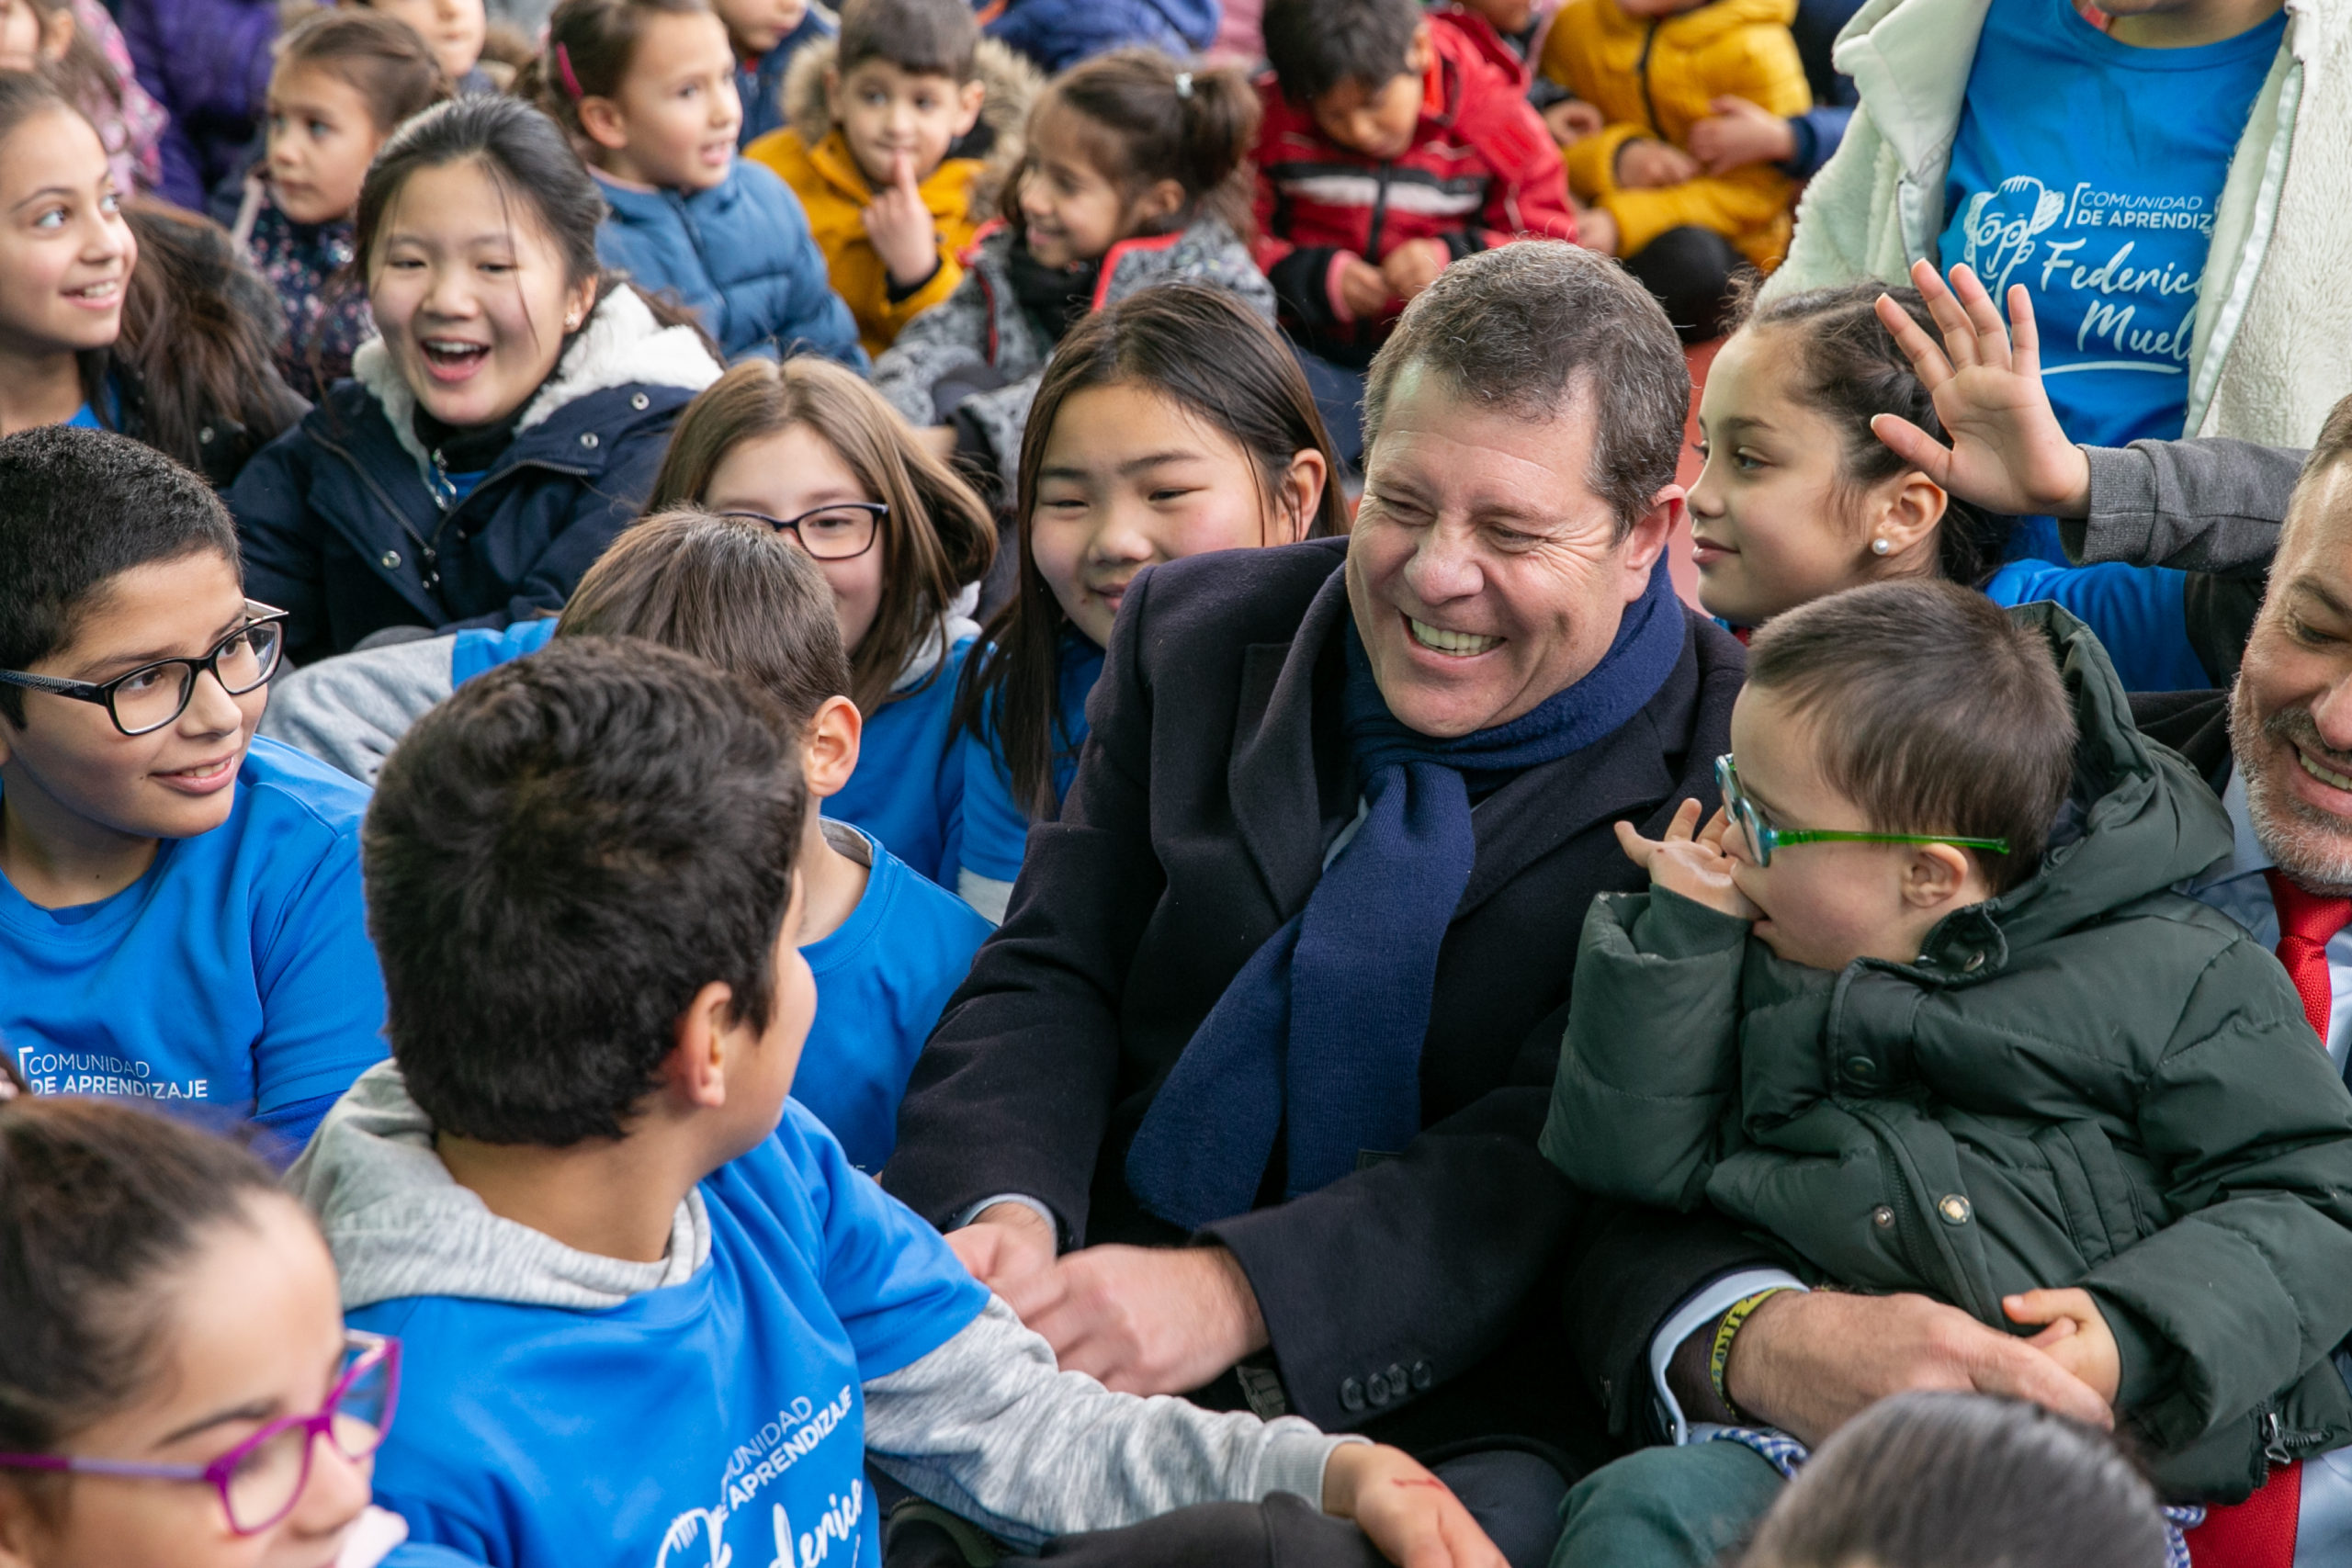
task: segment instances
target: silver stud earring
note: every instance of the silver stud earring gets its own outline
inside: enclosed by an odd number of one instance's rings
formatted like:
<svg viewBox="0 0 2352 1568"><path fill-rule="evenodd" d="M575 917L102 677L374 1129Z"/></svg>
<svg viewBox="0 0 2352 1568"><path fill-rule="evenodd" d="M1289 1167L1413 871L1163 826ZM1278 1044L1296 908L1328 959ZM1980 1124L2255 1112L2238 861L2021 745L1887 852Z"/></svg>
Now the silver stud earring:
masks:
<svg viewBox="0 0 2352 1568"><path fill-rule="evenodd" d="M1871 548L1874 554L1881 556L1884 556L1890 553L1892 547L1891 541L1884 537L1877 537L1872 540Z"/></svg>

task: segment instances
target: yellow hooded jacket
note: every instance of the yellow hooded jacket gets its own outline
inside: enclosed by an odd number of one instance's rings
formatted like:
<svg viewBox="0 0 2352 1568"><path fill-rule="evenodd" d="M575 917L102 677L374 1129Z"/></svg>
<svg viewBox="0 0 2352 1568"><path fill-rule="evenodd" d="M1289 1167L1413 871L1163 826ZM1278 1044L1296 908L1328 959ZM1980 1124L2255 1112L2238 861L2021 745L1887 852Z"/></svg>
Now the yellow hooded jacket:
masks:
<svg viewBox="0 0 2352 1568"><path fill-rule="evenodd" d="M1571 0L1552 23L1540 65L1542 74L1601 109L1605 129L1566 150L1571 188L1580 199L1606 209L1619 225L1621 254L1635 254L1666 230L1689 225L1722 232L1752 263L1768 271L1777 265L1788 245L1796 182L1773 164L1753 164L1719 176L1703 175L1673 186L1634 189L1617 186L1614 168L1620 148L1636 138L1653 138L1685 148L1690 127L1710 115L1713 97L1736 95L1781 117L1794 117L1812 107L1811 95L1789 27L1797 0L1714 0L1677 15L1647 19L1631 17L1613 0Z"/></svg>
<svg viewBox="0 0 2352 1568"><path fill-rule="evenodd" d="M919 182L918 190L937 228L940 265L930 279L910 296L892 299L887 266L865 233L862 214L875 192L838 129L831 128L823 99L823 73L835 56L831 43L803 49L792 63L782 92L788 124L751 142L742 155L775 171L795 191L806 212L815 242L826 258L831 286L849 306L868 355L878 356L916 315L949 298L964 276L958 259L994 214L994 198L1005 173L1020 159L1020 129L1039 80L1033 69L991 40L983 40L978 63L987 93L981 116L997 133L988 159L949 157Z"/></svg>

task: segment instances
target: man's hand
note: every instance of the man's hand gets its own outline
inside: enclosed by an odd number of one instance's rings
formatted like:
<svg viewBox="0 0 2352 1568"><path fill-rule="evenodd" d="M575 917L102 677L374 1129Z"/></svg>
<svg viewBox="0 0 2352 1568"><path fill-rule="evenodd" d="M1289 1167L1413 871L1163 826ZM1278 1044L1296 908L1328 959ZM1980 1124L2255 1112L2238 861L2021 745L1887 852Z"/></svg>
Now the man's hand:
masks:
<svg viewBox="0 0 2352 1568"><path fill-rule="evenodd" d="M1352 254L1342 256L1338 265L1337 283L1340 300L1351 317L1359 321L1376 320L1385 313L1396 294L1384 271Z"/></svg>
<svg viewBox="0 0 2352 1568"><path fill-rule="evenodd" d="M970 1224L945 1235L946 1243L976 1280L1010 1302L1016 1288L1052 1269L1059 1248L1053 1228L1035 1211L1021 1203L1001 1202L983 1211Z"/></svg>
<svg viewBox="0 0 2352 1568"><path fill-rule="evenodd" d="M1605 126L1604 117L1597 107L1581 99L1566 98L1542 111L1542 116L1559 145L1566 148L1600 131Z"/></svg>
<svg viewBox="0 0 2352 1568"><path fill-rule="evenodd" d="M902 150L893 155L890 182L860 214L865 231L883 260L893 283L901 289L911 289L928 279L939 265L938 244L934 222L922 197L910 154Z"/></svg>
<svg viewBox="0 0 2352 1568"><path fill-rule="evenodd" d="M998 1291L1029 1327L1049 1341L1063 1370L1086 1372L1114 1390L1141 1394L1179 1393L1199 1388L1269 1342L1253 1290L1231 1253L1221 1247L1152 1248L1105 1245L1070 1253L1041 1273L1028 1275Z"/></svg>
<svg viewBox="0 0 2352 1568"><path fill-rule="evenodd" d="M1649 874L1653 888L1662 888L1739 919L1756 920L1763 912L1736 887L1731 875L1735 862L1723 847L1728 826L1727 813L1719 808L1702 830L1698 828L1701 807L1698 801L1687 799L1679 807L1661 840L1645 840L1629 821L1615 823L1616 837L1627 856Z"/></svg>
<svg viewBox="0 0 2352 1568"><path fill-rule="evenodd" d="M1506 1560L1448 1487L1418 1461L1396 1448L1351 1443L1335 1450L1326 1465L1322 1506L1327 1514L1353 1519L1382 1555L1400 1568L1505 1568Z"/></svg>
<svg viewBox="0 0 2352 1568"><path fill-rule="evenodd" d="M1973 1392L2030 1401L2091 1427L2112 1428L2113 1413L2100 1393L2030 1342L1980 1324L1963 1312L1917 1294L1871 1296L1823 1291L1778 1292L1755 1309L1733 1341L1724 1378L1736 1406L1816 1447L1843 1423L1883 1397L1916 1390Z"/></svg>
<svg viewBox="0 0 2352 1568"><path fill-rule="evenodd" d="M2089 509L2089 464L2083 451L2067 438L2052 412L2039 372L2037 329L2028 290L2020 284L2009 290L2010 328L2005 330L1991 298L1970 268L1954 266L1949 290L1925 259L1913 264L1912 276L1945 341L1941 350L1889 297L1879 299L1876 310L1931 395L1937 415L1952 445L1946 446L1910 422L1888 413L1873 417L1872 430L1897 456L1954 495L1999 513L2082 517Z"/></svg>
<svg viewBox="0 0 2352 1568"><path fill-rule="evenodd" d="M1406 242L1396 246L1382 263L1379 270L1395 296L1409 301L1436 279L1451 259L1451 252L1444 242L1430 237Z"/></svg>
<svg viewBox="0 0 2352 1568"><path fill-rule="evenodd" d="M2013 1322L2050 1325L2027 1341L2096 1391L2111 1405L2120 1389L2120 1350L2111 1329L2089 1292L2077 1288L2036 1290L2003 1298L2003 1310Z"/></svg>
<svg viewBox="0 0 2352 1568"><path fill-rule="evenodd" d="M1701 165L1692 156L1665 141L1648 138L1638 138L1626 141L1619 150L1615 164L1616 183L1623 188L1656 188L1674 186L1693 178L1701 172Z"/></svg>
<svg viewBox="0 0 2352 1568"><path fill-rule="evenodd" d="M1750 164L1785 163L1796 155L1796 138L1787 119L1740 96L1724 96L1710 100L1711 117L1693 125L1688 136L1689 150L1709 174L1720 175Z"/></svg>

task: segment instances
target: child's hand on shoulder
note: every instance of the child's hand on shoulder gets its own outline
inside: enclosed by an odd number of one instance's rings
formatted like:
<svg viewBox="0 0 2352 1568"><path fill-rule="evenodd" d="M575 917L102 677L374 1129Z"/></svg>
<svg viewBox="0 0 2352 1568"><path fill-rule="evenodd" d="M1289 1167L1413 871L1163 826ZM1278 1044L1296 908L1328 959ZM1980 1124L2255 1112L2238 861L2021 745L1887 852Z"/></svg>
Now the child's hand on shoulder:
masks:
<svg viewBox="0 0 2352 1568"><path fill-rule="evenodd" d="M1424 237L1401 243L1381 263L1380 271L1395 296L1408 301L1433 283L1451 259L1451 251L1442 240Z"/></svg>
<svg viewBox="0 0 2352 1568"><path fill-rule="evenodd" d="M1377 1551L1398 1568L1506 1568L1506 1560L1449 1487L1411 1457L1388 1446L1349 1444L1333 1451L1325 1468L1323 1507L1326 1514L1352 1518Z"/></svg>
<svg viewBox="0 0 2352 1568"><path fill-rule="evenodd" d="M2027 1341L2113 1404L2120 1388L2120 1350L2113 1334L2090 1292L2079 1288L2036 1290L2005 1297L2002 1305L2007 1317L2019 1324L2049 1325Z"/></svg>
<svg viewBox="0 0 2352 1568"><path fill-rule="evenodd" d="M901 289L910 289L928 280L939 265L937 236L933 220L922 199L910 154L902 150L892 156L891 181L860 214L866 232L884 262L893 283Z"/></svg>
<svg viewBox="0 0 2352 1568"><path fill-rule="evenodd" d="M1987 291L1971 269L1955 265L1948 289L1930 262L1915 262L1911 276L1944 340L1941 349L1893 299L1882 296L1876 311L1928 390L1951 444L1946 446L1899 415L1880 414L1871 421L1873 432L1897 456L1952 494L1998 513L2079 517L2088 513L2089 464L2082 450L2067 438L2048 400L2039 367L2037 327L2028 291L2021 284L2009 289L2007 329Z"/></svg>
<svg viewBox="0 0 2352 1568"><path fill-rule="evenodd" d="M1702 829L1699 826L1702 807L1697 800L1683 801L1660 840L1645 840L1629 821L1615 823L1616 835L1627 856L1649 874L1653 889L1664 889L1738 919L1760 919L1762 911L1739 890L1733 879L1734 858L1723 848L1729 817L1720 808Z"/></svg>
<svg viewBox="0 0 2352 1568"><path fill-rule="evenodd" d="M1631 189L1668 187L1697 177L1702 166L1690 154L1665 141L1649 138L1639 138L1626 141L1619 150L1615 163L1615 176L1618 186Z"/></svg>

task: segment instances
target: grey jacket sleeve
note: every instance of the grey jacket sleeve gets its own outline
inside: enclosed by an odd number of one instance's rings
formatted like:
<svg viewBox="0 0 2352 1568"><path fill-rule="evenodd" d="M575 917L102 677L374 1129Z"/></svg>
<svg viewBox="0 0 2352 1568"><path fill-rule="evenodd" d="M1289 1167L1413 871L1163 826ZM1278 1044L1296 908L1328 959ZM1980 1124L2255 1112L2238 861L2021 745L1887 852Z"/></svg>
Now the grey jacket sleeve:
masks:
<svg viewBox="0 0 2352 1568"><path fill-rule="evenodd" d="M943 1346L904 1369L865 1383L867 1456L876 1466L918 1495L1015 1544L1033 1547L1069 1533L1131 1525L1189 1504L1258 1500L1281 1491L1298 1495L1320 1509L1324 1467L1337 1447L1365 1438L1328 1437L1298 1416L1265 1422L1248 1413L1213 1413L1171 1396L1142 1397L1112 1392L1083 1373L1058 1371L1049 1345L1024 1326L1002 1299L992 1297L982 1314Z"/></svg>
<svg viewBox="0 0 2352 1568"><path fill-rule="evenodd" d="M939 423L932 387L949 371L987 361L989 302L976 276L968 272L946 299L913 317L875 363L871 384L912 427L922 428Z"/></svg>
<svg viewBox="0 0 2352 1568"><path fill-rule="evenodd" d="M445 636L388 645L324 660L285 673L272 682L268 704L258 728L261 734L293 746L371 785L392 748L416 718L452 694L451 659L456 637Z"/></svg>
<svg viewBox="0 0 2352 1568"><path fill-rule="evenodd" d="M2304 455L2301 450L2266 446L2228 438L2197 438L2176 441L2140 441L2123 448L2083 447L2090 468L2090 505L2087 518L2059 520L2062 540L2071 558L2082 564L2113 561L2241 577L2260 577L2267 571Z"/></svg>

